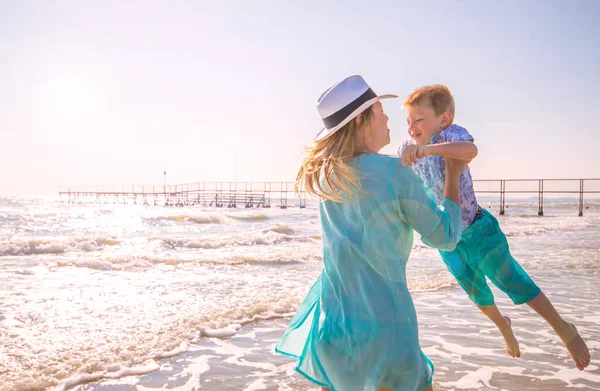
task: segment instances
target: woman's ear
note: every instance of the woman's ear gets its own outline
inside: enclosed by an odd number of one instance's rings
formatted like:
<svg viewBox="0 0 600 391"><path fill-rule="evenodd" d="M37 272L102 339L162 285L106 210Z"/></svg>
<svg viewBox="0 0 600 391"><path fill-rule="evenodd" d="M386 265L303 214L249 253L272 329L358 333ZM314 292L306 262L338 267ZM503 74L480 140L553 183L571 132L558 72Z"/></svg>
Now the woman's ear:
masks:
<svg viewBox="0 0 600 391"><path fill-rule="evenodd" d="M360 114L354 119L355 123L356 126L360 126L362 123L363 119L363 115L361 114Z"/></svg>

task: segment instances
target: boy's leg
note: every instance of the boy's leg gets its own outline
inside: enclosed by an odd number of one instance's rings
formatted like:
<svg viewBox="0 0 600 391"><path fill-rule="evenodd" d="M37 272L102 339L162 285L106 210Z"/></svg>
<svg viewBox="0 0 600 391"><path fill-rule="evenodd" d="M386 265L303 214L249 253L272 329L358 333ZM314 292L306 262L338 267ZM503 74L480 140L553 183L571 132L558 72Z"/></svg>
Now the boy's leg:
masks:
<svg viewBox="0 0 600 391"><path fill-rule="evenodd" d="M589 351L587 346L579 334L575 326L567 322L561 317L552 304L542 291L537 297L526 303L533 309L543 318L547 321L561 339L570 354L578 369L582 370L588 366L591 359Z"/></svg>
<svg viewBox="0 0 600 391"><path fill-rule="evenodd" d="M469 265L468 255L465 249L466 246L464 240L461 240L453 251L449 251L438 250L448 270L454 277L459 285L465 292L468 296L470 300L478 306L489 306L494 304L494 297L486 282L485 275L480 271L474 268Z"/></svg>
<svg viewBox="0 0 600 391"><path fill-rule="evenodd" d="M545 295L511 255L507 240L500 228L497 221L489 212L485 211L486 215L481 219L486 219L485 232L485 240L480 241L480 268L490 280L496 286L507 294L515 304L522 304L526 303L548 322L559 336L567 348L578 369L582 370L589 365L590 359L589 350L573 325L564 321Z"/></svg>
<svg viewBox="0 0 600 391"><path fill-rule="evenodd" d="M507 239L502 232L496 219L487 210L483 210L483 216L472 226L477 232L476 239L470 243L469 252L471 256L470 263L476 265L490 280L496 286L508 295L515 304L524 304L538 296L540 292L539 288L511 255Z"/></svg>
<svg viewBox="0 0 600 391"><path fill-rule="evenodd" d="M467 294L469 298L497 327L501 333L505 341L507 353L513 357L520 357L520 351L518 342L512 330L510 318L502 315L494 302L494 298L492 293L488 286L483 272L474 268L469 260L469 255L466 250L469 246L469 240L458 242L460 243L453 252L439 251L448 269L461 287Z"/></svg>
<svg viewBox="0 0 600 391"><path fill-rule="evenodd" d="M520 357L520 351L519 344L513 332L511 325L511 319L507 316L503 316L495 304L488 306L477 306L489 319L493 321L502 334L506 344L506 352L513 357Z"/></svg>

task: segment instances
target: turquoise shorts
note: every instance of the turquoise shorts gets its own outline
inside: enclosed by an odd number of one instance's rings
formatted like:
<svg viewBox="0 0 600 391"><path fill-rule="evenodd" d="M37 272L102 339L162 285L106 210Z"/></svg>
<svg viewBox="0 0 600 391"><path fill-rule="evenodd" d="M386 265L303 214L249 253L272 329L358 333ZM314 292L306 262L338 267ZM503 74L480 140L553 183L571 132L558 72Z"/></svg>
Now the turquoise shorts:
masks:
<svg viewBox="0 0 600 391"><path fill-rule="evenodd" d="M442 258L448 269L471 300L478 306L488 306L494 304L494 297L486 281L486 277L496 286L508 295L515 304L521 304L526 303L538 296L540 289L510 254L508 242L500 228L497 219L485 209L480 209L473 223L463 231L462 238L454 251L448 252L440 250Z"/></svg>

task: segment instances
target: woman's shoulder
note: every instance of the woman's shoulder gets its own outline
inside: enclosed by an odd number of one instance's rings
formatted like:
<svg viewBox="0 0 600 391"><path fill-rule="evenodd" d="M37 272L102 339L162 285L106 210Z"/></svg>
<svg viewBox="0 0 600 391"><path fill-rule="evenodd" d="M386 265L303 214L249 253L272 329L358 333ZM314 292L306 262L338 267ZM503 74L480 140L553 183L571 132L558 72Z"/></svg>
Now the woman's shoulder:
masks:
<svg viewBox="0 0 600 391"><path fill-rule="evenodd" d="M369 153L365 153L356 158L360 166L364 165L376 167L380 166L383 168L389 168L390 165L395 165L402 160L397 157L388 155Z"/></svg>
<svg viewBox="0 0 600 391"><path fill-rule="evenodd" d="M403 166L401 158L394 156L368 153L359 156L356 161L359 171L366 174L379 177L382 179L390 180L394 177L414 174L409 166Z"/></svg>

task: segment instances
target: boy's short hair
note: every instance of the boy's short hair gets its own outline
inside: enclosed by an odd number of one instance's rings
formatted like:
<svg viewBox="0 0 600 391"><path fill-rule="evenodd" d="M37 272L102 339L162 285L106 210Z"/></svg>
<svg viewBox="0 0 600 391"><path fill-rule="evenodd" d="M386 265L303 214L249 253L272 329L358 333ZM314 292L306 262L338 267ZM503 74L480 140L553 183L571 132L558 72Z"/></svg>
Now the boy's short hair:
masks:
<svg viewBox="0 0 600 391"><path fill-rule="evenodd" d="M403 107L413 107L425 103L431 106L437 116L441 115L444 111L448 111L451 115L450 124L452 124L454 120L455 110L455 103L451 91L444 85L436 84L418 88L406 98L403 104Z"/></svg>

